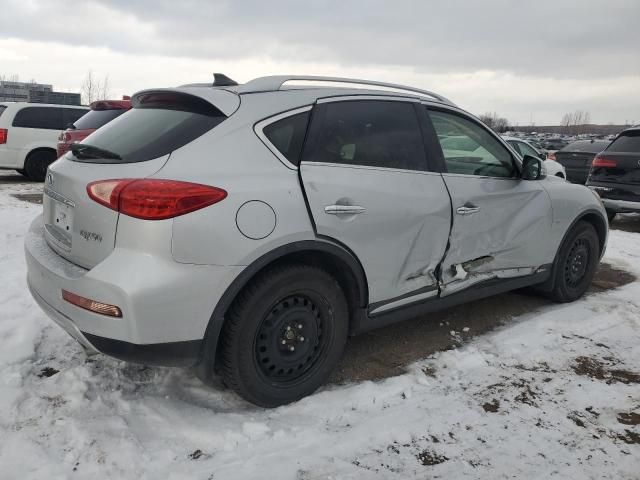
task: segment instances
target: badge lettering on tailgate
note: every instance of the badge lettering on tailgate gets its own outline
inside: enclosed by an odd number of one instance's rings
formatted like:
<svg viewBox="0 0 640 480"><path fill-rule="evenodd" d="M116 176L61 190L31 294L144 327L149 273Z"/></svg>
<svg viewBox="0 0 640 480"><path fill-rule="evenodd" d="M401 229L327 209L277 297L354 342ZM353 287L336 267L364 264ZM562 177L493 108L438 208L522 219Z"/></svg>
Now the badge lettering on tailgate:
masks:
<svg viewBox="0 0 640 480"><path fill-rule="evenodd" d="M102 235L97 233L85 231L86 230L82 230L81 229L80 234L85 240L90 241L96 241L100 243L102 242Z"/></svg>

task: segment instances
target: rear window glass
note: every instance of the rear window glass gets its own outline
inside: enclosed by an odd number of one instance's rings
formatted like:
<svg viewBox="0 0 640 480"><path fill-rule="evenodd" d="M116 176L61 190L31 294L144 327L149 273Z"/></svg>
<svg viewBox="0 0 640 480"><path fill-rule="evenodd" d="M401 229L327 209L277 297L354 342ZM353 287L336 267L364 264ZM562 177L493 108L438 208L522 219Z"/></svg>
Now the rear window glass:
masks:
<svg viewBox="0 0 640 480"><path fill-rule="evenodd" d="M26 107L17 112L14 118L12 126L15 127L45 129L62 130L63 128L63 123L62 108L45 107Z"/></svg>
<svg viewBox="0 0 640 480"><path fill-rule="evenodd" d="M3 105L0 105L0 117L4 111L7 107Z"/></svg>
<svg viewBox="0 0 640 480"><path fill-rule="evenodd" d="M301 152L303 144L309 116L309 112L298 113L270 124L263 128L263 132L269 140L292 164L297 165L299 164Z"/></svg>
<svg viewBox="0 0 640 480"><path fill-rule="evenodd" d="M93 155L74 155L76 160L89 163L130 163L150 160L166 155L196 139L222 122L226 117L215 107L204 100L195 97L175 94L153 95L147 94L148 98L142 101L132 109L121 115L84 139L81 144L90 146L113 153L115 158L97 158Z"/></svg>
<svg viewBox="0 0 640 480"><path fill-rule="evenodd" d="M613 142L607 149L607 151L612 152L627 152L636 153L640 152L640 131L630 131L632 132L627 132L616 138Z"/></svg>
<svg viewBox="0 0 640 480"><path fill-rule="evenodd" d="M112 110L91 110L73 123L74 127L79 130L84 129L97 129L101 127L126 112L128 110L122 109L114 109Z"/></svg>

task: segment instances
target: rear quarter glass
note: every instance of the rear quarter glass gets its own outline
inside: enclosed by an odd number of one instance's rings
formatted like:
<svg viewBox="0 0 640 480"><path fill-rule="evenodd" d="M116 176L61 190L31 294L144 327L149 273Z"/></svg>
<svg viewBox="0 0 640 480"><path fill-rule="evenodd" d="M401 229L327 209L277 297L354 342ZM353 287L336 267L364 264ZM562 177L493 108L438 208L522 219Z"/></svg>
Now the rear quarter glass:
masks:
<svg viewBox="0 0 640 480"><path fill-rule="evenodd" d="M159 94L148 94L137 102L133 108L97 130L81 142L116 154L120 158L97 158L73 155L72 160L85 163L107 163L111 164L143 162L164 156L196 139L228 118L213 105L202 99L194 96L170 92Z"/></svg>

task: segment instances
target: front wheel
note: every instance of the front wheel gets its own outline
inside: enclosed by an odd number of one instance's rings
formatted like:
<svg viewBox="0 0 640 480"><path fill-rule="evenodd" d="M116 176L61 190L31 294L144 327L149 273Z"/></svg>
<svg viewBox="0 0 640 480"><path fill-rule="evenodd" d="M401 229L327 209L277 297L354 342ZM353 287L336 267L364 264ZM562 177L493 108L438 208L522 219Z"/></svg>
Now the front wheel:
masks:
<svg viewBox="0 0 640 480"><path fill-rule="evenodd" d="M598 236L593 226L587 222L579 221L568 235L561 247L555 262L555 278L554 287L550 294L555 301L562 302L571 302L582 296L588 288L595 274L600 254L600 249Z"/></svg>
<svg viewBox="0 0 640 480"><path fill-rule="evenodd" d="M319 268L305 265L290 265L272 269L262 274L250 283L234 302L223 327L222 364L222 373L225 383L245 399L259 406L273 407L292 402L310 394L325 382L341 357L346 342L348 327L348 307L340 285L331 275Z"/></svg>

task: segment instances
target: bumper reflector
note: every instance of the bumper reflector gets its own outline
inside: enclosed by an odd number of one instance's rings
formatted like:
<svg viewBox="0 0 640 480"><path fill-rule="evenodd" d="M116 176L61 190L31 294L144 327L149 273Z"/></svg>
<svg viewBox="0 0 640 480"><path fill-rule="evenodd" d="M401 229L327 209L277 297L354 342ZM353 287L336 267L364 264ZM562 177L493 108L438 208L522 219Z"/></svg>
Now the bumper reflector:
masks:
<svg viewBox="0 0 640 480"><path fill-rule="evenodd" d="M62 289L62 296L64 300L76 306L99 314L118 318L122 317L122 313L119 307L92 300Z"/></svg>

